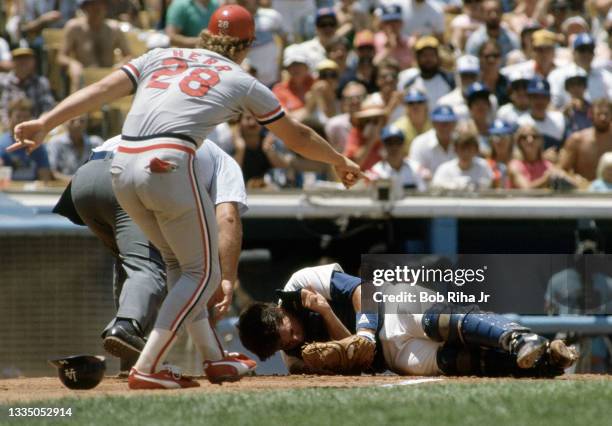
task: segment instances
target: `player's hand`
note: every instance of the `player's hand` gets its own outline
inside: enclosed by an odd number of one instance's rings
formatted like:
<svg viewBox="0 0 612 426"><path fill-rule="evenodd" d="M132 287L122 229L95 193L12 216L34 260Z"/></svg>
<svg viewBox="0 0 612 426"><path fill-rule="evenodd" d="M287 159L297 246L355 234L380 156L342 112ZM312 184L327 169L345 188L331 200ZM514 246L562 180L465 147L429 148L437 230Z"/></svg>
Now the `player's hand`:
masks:
<svg viewBox="0 0 612 426"><path fill-rule="evenodd" d="M25 149L29 154L42 144L47 132L43 123L40 119L33 120L27 121L17 125L14 130L14 135L16 142L7 148L7 152L12 152L21 149Z"/></svg>
<svg viewBox="0 0 612 426"><path fill-rule="evenodd" d="M363 173L358 165L348 158L343 156L343 163L334 166L334 169L344 185L347 189L351 187L356 184L359 179L363 178L367 180L366 176Z"/></svg>
<svg viewBox="0 0 612 426"><path fill-rule="evenodd" d="M228 313L232 303L234 287L232 282L228 280L222 280L221 284L221 288L223 293L223 297L221 302L215 304L213 308L213 314L215 323L224 317Z"/></svg>
<svg viewBox="0 0 612 426"><path fill-rule="evenodd" d="M321 295L310 288L306 289L302 289L301 294L302 306L305 308L318 313L323 314L330 311L331 308L327 300Z"/></svg>

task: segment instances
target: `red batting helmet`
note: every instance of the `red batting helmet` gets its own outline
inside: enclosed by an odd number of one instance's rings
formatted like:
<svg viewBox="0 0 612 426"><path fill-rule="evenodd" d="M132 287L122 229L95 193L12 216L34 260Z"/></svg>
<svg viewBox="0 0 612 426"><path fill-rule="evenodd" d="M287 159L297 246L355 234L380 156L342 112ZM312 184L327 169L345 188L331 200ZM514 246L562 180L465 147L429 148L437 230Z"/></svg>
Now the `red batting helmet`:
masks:
<svg viewBox="0 0 612 426"><path fill-rule="evenodd" d="M237 5L227 5L219 8L215 11L209 21L208 30L211 34L218 35L225 35L237 38L241 40L251 40L255 38L255 27L252 15L244 7Z"/></svg>

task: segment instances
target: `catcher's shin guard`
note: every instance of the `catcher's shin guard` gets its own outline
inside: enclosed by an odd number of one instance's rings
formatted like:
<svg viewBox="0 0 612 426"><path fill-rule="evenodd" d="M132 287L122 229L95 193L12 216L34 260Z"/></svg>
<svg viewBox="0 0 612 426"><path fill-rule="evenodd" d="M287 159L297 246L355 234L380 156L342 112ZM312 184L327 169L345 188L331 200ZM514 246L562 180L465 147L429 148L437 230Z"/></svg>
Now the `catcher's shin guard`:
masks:
<svg viewBox="0 0 612 426"><path fill-rule="evenodd" d="M422 321L423 328L428 337L436 341L443 341L452 344L460 344L498 349L516 356L516 364L521 368L532 368L546 351L548 340L535 334L531 333L529 329L498 314L482 312L475 306L465 307L448 304L436 304L427 310L423 316Z"/></svg>
<svg viewBox="0 0 612 426"><path fill-rule="evenodd" d="M437 351L437 362L439 370L444 374L450 376L511 377L555 377L563 374L564 370L548 354L540 358L532 368L522 368L517 365L516 356L497 349L448 345L444 345Z"/></svg>

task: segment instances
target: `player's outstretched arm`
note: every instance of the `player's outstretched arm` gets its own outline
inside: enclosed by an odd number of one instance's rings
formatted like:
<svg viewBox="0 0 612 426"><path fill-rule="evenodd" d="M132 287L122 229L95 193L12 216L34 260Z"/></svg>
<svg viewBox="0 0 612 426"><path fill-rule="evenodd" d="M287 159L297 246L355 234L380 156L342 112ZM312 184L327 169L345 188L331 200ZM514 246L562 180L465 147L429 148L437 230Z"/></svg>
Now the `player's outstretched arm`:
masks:
<svg viewBox="0 0 612 426"><path fill-rule="evenodd" d="M322 138L313 130L305 126L288 116L285 116L265 126L277 136L284 141L285 145L293 151L309 159L318 161L332 165L340 177L344 185L347 187L354 185L363 175L359 166L349 159L336 151Z"/></svg>
<svg viewBox="0 0 612 426"><path fill-rule="evenodd" d="M51 110L35 120L31 120L20 124L15 127L15 138L17 142L7 148L9 152L26 147L29 153L42 144L48 132L59 125L73 118L93 110L99 109L103 105L127 95L132 91L133 85L129 78L123 71L117 70L101 80L74 93L68 97Z"/></svg>

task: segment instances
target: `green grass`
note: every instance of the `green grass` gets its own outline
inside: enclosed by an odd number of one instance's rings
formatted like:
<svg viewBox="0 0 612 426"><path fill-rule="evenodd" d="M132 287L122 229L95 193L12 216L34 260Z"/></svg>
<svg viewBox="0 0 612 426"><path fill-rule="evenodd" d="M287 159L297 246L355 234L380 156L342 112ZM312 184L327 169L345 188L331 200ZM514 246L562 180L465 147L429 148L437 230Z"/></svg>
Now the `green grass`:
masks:
<svg viewBox="0 0 612 426"><path fill-rule="evenodd" d="M452 425L497 426L590 425L597 426L612 425L612 381L521 381L474 383L451 383L402 386L390 388L371 387L346 389L328 388L191 394L167 396L74 398L27 404L32 407L52 406L72 407L73 418L57 419L28 419L24 422L7 418L8 405L0 405L0 424L33 424L110 425L114 426L133 425L165 425L172 426L195 425L381 425Z"/></svg>

